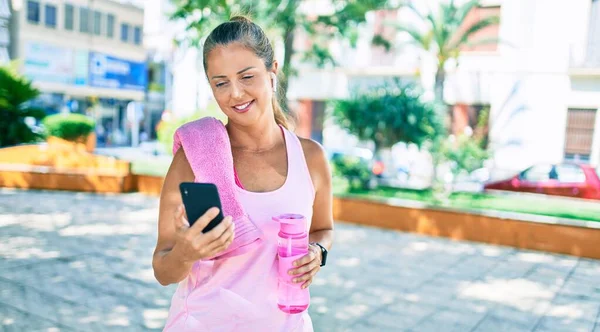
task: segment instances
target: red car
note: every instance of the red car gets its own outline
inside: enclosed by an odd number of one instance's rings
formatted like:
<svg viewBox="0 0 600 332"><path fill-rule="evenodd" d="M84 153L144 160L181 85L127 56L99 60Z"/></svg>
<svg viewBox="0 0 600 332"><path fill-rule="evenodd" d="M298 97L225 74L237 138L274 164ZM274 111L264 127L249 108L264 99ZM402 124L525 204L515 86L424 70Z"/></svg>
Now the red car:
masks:
<svg viewBox="0 0 600 332"><path fill-rule="evenodd" d="M506 180L488 183L484 185L485 190L501 190L536 193L600 200L600 178L599 171L589 165L572 163L563 163L559 164L542 164L533 166L525 170L512 178Z"/></svg>

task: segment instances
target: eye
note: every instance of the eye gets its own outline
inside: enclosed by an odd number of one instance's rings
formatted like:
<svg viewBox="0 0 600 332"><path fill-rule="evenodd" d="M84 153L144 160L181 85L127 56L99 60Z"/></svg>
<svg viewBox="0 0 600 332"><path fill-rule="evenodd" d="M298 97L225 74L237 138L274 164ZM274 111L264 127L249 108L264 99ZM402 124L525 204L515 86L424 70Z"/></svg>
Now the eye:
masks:
<svg viewBox="0 0 600 332"><path fill-rule="evenodd" d="M254 77L253 75L246 75L242 77L242 79L247 80L248 80Z"/></svg>
<svg viewBox="0 0 600 332"><path fill-rule="evenodd" d="M223 86L227 83L225 82L218 82L220 83L216 83L215 86L218 88Z"/></svg>

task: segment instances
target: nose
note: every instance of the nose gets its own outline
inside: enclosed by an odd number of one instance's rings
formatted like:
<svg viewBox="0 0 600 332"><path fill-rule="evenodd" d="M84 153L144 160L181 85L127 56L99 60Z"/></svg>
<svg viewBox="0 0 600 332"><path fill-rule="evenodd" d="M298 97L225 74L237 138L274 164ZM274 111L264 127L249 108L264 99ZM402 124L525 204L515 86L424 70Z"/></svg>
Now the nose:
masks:
<svg viewBox="0 0 600 332"><path fill-rule="evenodd" d="M237 82L232 82L231 85L231 97L234 99L240 99L244 94L243 88L236 83Z"/></svg>

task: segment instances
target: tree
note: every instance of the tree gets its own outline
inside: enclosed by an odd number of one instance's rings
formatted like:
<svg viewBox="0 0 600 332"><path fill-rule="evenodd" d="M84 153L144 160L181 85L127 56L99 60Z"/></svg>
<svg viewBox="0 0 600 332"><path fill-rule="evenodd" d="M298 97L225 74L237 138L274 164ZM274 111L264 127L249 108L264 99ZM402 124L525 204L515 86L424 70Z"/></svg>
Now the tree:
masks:
<svg viewBox="0 0 600 332"><path fill-rule="evenodd" d="M334 11L331 15L319 15L311 17L298 11L303 0L241 0L237 1L229 0L171 0L177 8L171 18L184 20L186 24L186 33L178 42L191 46L200 47L203 40L216 25L234 15L247 13L259 24L264 28L269 35L280 39L284 44L284 58L282 66L283 76L281 80L282 95L285 96L288 86L288 79L295 73L292 64L292 59L295 55L294 40L297 29L301 28L309 34L313 43L312 49L304 54L303 59L311 61L322 67L328 64L336 64L327 47L327 42L334 38L342 38L349 41L351 45L355 46L358 36L357 29L358 25L366 20L366 13L372 10L387 9L387 0L351 0L333 3Z"/></svg>
<svg viewBox="0 0 600 332"><path fill-rule="evenodd" d="M15 70L4 67L0 67L0 120L0 147L4 147L24 143L33 142L43 137L41 133L33 132L26 122L26 118L30 117L37 120L42 119L45 115L45 111L28 106L27 102L35 98L39 95L39 91L33 87L31 82L25 78L18 75Z"/></svg>
<svg viewBox="0 0 600 332"><path fill-rule="evenodd" d="M448 60L458 58L463 47L467 47L498 42L498 38L471 40L476 33L487 27L498 24L501 19L497 16L489 16L475 22L463 30L462 24L469 12L479 5L480 0L472 0L460 5L456 5L454 0L448 2L441 2L435 15L431 12L423 14L410 4L404 6L410 9L419 17L426 29L419 29L411 25L399 23L393 24L398 31L407 33L415 44L426 51L432 52L437 62L437 70L435 76L435 96L438 101L443 102L445 74L445 66ZM375 36L374 43L390 48L392 44L380 36Z"/></svg>
<svg viewBox="0 0 600 332"><path fill-rule="evenodd" d="M420 91L413 84L403 84L396 79L393 83L359 93L350 99L335 101L333 115L339 125L362 140L369 140L374 142L376 155L381 149L391 147L398 142L413 143L420 147L426 142L434 141L443 134L442 116L434 103L426 102L422 100Z"/></svg>

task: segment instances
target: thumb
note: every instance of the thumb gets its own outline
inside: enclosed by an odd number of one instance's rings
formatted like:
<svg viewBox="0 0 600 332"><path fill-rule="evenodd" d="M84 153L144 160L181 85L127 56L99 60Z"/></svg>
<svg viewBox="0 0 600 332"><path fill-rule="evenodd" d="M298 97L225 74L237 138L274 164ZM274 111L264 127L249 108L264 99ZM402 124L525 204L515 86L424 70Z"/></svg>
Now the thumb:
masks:
<svg viewBox="0 0 600 332"><path fill-rule="evenodd" d="M185 215L185 209L183 205L181 205L176 208L174 215L175 223L177 229L185 229L189 228L189 223L186 218Z"/></svg>

